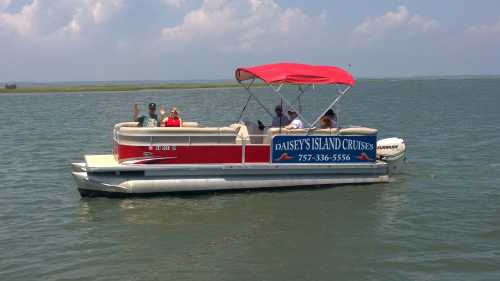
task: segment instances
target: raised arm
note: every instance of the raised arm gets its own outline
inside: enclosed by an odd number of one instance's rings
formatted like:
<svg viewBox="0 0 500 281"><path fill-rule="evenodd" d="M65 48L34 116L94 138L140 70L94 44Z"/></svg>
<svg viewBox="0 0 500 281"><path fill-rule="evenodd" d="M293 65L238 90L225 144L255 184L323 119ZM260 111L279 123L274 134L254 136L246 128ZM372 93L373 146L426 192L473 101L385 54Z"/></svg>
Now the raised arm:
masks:
<svg viewBox="0 0 500 281"><path fill-rule="evenodd" d="M140 111L139 106L136 102L133 107L133 121L138 122Z"/></svg>
<svg viewBox="0 0 500 281"><path fill-rule="evenodd" d="M165 108L163 105L161 105L159 111L160 115L159 118L160 126L165 126L165 119L167 116Z"/></svg>

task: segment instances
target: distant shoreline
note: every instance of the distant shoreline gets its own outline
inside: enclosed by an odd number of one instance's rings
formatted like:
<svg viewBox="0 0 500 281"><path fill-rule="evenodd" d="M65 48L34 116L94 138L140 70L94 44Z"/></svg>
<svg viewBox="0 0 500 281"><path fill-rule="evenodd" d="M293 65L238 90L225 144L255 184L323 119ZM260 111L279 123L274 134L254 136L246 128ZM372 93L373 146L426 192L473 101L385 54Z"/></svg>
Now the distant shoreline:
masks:
<svg viewBox="0 0 500 281"><path fill-rule="evenodd" d="M184 83L180 82L164 83L133 83L119 82L115 84L95 82L95 84L89 84L59 85L55 84L30 86L18 86L14 89L5 89L3 84L0 84L0 94L31 93L63 93L108 92L125 92L151 90L174 90L197 89L213 89L236 88L241 88L240 84L232 82L188 82ZM356 80L362 82L378 82L399 80L403 81L416 80L414 81L431 80L456 80L463 79L467 80L484 79L500 79L500 76L457 76L413 77L383 78L361 78ZM265 83L255 83L253 87L260 87L265 86Z"/></svg>
<svg viewBox="0 0 500 281"><path fill-rule="evenodd" d="M154 90L196 89L206 89L229 88L242 87L237 83L166 83L164 84L146 84L142 85L132 84L119 84L97 85L74 85L57 86L53 85L45 86L34 86L18 87L15 89L10 89L0 88L0 94L15 93L71 93L94 92L127 92L131 91ZM254 86L260 86L264 84L257 84Z"/></svg>

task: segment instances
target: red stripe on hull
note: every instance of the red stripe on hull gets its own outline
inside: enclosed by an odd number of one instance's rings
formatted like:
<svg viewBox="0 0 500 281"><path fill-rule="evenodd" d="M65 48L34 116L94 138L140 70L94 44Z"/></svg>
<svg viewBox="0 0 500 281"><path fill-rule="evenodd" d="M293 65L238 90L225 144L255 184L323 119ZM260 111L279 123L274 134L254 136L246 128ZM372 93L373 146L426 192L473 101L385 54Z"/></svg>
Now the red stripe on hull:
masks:
<svg viewBox="0 0 500 281"><path fill-rule="evenodd" d="M270 160L270 146L268 145L246 145L245 150L245 162L250 163L258 163L269 162Z"/></svg>
<svg viewBox="0 0 500 281"><path fill-rule="evenodd" d="M122 145L117 144L114 150L117 155L118 161L121 162L133 159L143 159L142 163L155 164L200 164L233 163L242 163L242 145L197 145L193 146L185 145L136 146ZM245 162L252 163L258 163L269 162L270 152L269 146L257 145L247 145L245 148Z"/></svg>

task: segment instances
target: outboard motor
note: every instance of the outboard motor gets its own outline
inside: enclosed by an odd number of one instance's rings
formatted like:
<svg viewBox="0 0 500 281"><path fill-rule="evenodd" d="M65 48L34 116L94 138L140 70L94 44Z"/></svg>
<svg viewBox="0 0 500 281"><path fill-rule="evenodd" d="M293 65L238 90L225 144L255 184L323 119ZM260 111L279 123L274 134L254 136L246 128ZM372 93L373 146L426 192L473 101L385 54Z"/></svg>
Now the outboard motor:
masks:
<svg viewBox="0 0 500 281"><path fill-rule="evenodd" d="M406 152L405 154L406 146L404 141L402 138L398 138L392 137L394 138L388 138L377 141L377 159L389 164L389 168L391 173L395 173L400 171L402 165L406 159Z"/></svg>

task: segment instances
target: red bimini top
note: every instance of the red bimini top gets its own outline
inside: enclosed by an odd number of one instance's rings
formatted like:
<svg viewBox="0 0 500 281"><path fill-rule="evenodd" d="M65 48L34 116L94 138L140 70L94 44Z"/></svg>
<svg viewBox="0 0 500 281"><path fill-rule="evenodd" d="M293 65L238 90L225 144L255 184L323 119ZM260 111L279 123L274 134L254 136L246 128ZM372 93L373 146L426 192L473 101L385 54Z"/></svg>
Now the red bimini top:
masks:
<svg viewBox="0 0 500 281"><path fill-rule="evenodd" d="M320 66L292 63L278 63L274 64L269 64L251 67L242 67L237 69L235 73L236 78L239 82L251 79L258 78L269 84L281 83L290 84L340 84L352 86L355 86L355 81L351 74L345 70L334 66Z"/></svg>

